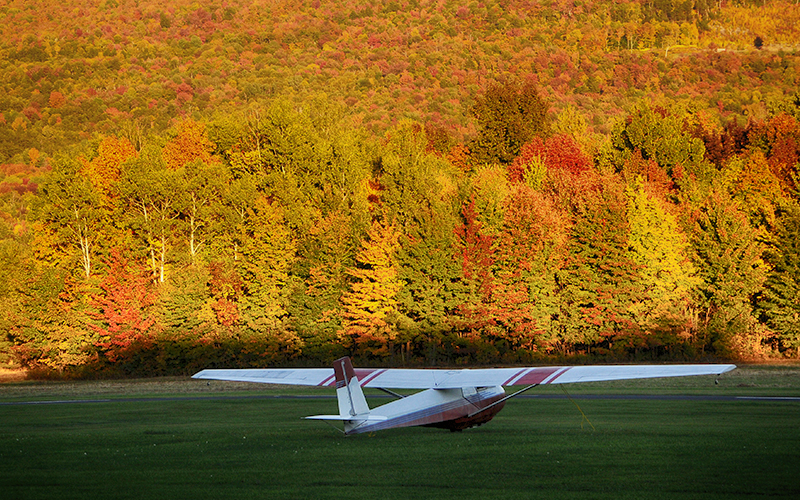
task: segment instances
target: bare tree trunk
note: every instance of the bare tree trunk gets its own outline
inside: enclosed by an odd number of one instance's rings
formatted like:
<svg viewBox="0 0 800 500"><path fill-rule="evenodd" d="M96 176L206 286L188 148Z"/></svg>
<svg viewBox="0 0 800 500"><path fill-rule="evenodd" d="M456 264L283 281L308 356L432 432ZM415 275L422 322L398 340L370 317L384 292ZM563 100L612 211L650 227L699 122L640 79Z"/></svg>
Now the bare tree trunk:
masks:
<svg viewBox="0 0 800 500"><path fill-rule="evenodd" d="M197 231L197 214L198 210L196 197L192 193L192 204L189 216L190 228L189 245L190 255L193 263L195 262L195 258L199 252L200 246L201 246L197 241L196 235Z"/></svg>
<svg viewBox="0 0 800 500"><path fill-rule="evenodd" d="M147 241L149 249L151 270L153 277L154 282L158 281L157 280L157 269L155 253L155 249L153 245L153 241L152 232L150 226L150 221L148 213L147 208L144 202L141 202L141 208L143 216L145 220L145 224L147 236Z"/></svg>
<svg viewBox="0 0 800 500"><path fill-rule="evenodd" d="M81 252L82 264L84 272L86 278L89 278L91 273L91 261L89 231L85 219L82 220L79 215L77 208L75 208L74 211L76 222L78 241Z"/></svg>
<svg viewBox="0 0 800 500"><path fill-rule="evenodd" d="M166 244L166 237L164 231L162 227L161 242L160 262L159 271L160 271L159 278L159 282L162 283L164 282L165 274L164 270L165 266Z"/></svg>

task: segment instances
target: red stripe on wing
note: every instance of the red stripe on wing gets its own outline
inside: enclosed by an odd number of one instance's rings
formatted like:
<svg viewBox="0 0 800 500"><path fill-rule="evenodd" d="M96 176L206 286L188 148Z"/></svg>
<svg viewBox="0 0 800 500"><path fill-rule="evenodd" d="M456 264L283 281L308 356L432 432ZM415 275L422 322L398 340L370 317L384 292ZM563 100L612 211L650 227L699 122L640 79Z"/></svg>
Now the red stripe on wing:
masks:
<svg viewBox="0 0 800 500"><path fill-rule="evenodd" d="M514 385L528 385L549 383L563 373L566 369L562 367L544 367L540 368L532 368L526 373L514 382Z"/></svg>
<svg viewBox="0 0 800 500"><path fill-rule="evenodd" d="M318 384L318 386L330 386L333 381L334 381L335 375L336 374L331 374L331 375Z"/></svg>
<svg viewBox="0 0 800 500"><path fill-rule="evenodd" d="M515 373L505 381L506 382L501 385L507 386L505 385L512 385L516 383L516 379L522 375L529 368L525 368L520 370Z"/></svg>
<svg viewBox="0 0 800 500"><path fill-rule="evenodd" d="M362 370L355 370L359 380L359 385L363 387L370 381L386 371L386 369L360 369Z"/></svg>

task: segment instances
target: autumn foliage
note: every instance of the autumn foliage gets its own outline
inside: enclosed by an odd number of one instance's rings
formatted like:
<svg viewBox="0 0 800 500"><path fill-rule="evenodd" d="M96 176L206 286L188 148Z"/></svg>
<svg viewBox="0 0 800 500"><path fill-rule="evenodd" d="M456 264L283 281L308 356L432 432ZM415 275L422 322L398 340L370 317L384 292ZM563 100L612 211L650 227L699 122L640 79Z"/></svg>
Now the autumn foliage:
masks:
<svg viewBox="0 0 800 500"><path fill-rule="evenodd" d="M0 12L0 249L0 363L63 375L176 374L208 366L319 365L347 354L373 364L455 365L547 362L796 358L800 351L797 324L800 121L798 34L800 8L787 1L676 4L654 2L471 2L404 0L384 4L303 0L211 3L66 2L9 2Z"/></svg>

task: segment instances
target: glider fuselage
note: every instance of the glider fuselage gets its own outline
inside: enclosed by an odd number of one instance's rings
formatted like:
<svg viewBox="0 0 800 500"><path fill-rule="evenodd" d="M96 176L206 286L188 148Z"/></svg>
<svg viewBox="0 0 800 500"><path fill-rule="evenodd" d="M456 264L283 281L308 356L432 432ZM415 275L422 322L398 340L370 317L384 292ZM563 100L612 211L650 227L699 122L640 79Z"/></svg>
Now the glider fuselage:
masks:
<svg viewBox="0 0 800 500"><path fill-rule="evenodd" d="M355 421L345 427L346 434L354 434L407 426L426 426L444 428L457 431L480 425L492 419L503 408L505 401L483 411L483 409L502 399L506 394L501 386L489 387L453 389L428 389L374 408L370 412L371 420ZM383 416L384 420L375 420Z"/></svg>

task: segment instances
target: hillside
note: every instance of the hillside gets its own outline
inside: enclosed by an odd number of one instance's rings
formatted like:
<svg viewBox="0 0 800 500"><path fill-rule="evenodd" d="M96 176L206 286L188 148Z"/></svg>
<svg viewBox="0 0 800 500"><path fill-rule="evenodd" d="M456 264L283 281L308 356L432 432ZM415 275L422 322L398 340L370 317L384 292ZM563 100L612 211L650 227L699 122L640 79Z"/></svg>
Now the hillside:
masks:
<svg viewBox="0 0 800 500"><path fill-rule="evenodd" d="M29 163L31 148L48 154L101 133L123 134L137 145L145 134L164 132L177 117L208 117L287 95L299 101L317 93L347 105L370 131L380 134L403 118L442 125L460 140L476 131L468 113L476 96L492 82L513 76L535 80L555 111L574 105L594 130L607 133L613 118L632 108L639 99L691 101L724 115L770 103L797 89L800 14L796 4L782 1L750 2L531 1L525 0L470 2L416 0L385 2L306 0L198 2L182 0L167 3L131 0L39 2L2 0L0 8L0 163Z"/></svg>

